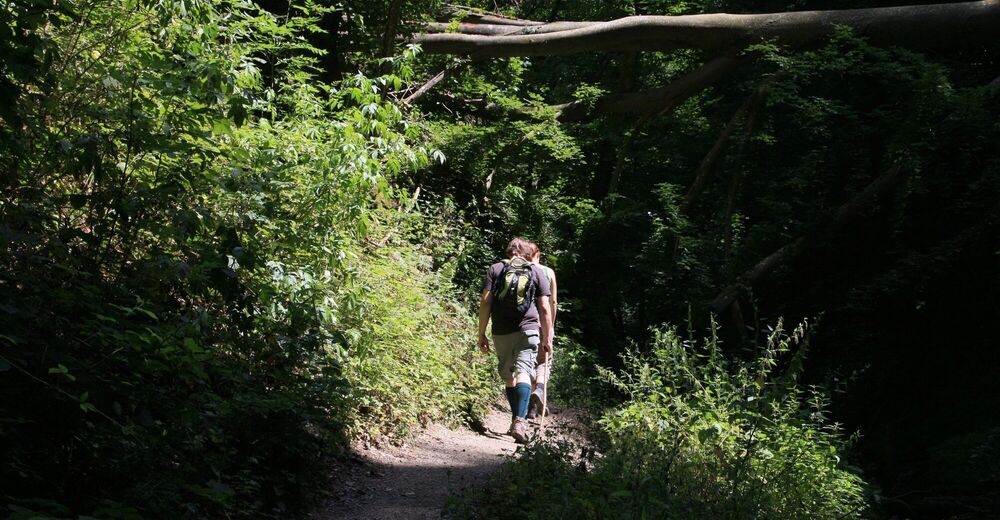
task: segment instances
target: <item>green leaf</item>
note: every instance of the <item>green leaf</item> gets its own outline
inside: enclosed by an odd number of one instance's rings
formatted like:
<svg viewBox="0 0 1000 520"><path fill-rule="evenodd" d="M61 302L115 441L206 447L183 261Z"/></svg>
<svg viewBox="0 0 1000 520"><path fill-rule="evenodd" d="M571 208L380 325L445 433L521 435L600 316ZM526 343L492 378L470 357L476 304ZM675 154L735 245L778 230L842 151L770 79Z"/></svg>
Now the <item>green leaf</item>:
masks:
<svg viewBox="0 0 1000 520"><path fill-rule="evenodd" d="M205 351L193 338L187 337L183 341L184 347L189 351L193 353L201 353Z"/></svg>
<svg viewBox="0 0 1000 520"><path fill-rule="evenodd" d="M219 135L227 135L231 134L233 129L230 120L226 119L215 119L212 124L212 133Z"/></svg>
<svg viewBox="0 0 1000 520"><path fill-rule="evenodd" d="M55 367L49 368L48 373L51 374L59 374L63 375L71 381L75 381L76 377L69 373L69 369L64 365L60 364Z"/></svg>

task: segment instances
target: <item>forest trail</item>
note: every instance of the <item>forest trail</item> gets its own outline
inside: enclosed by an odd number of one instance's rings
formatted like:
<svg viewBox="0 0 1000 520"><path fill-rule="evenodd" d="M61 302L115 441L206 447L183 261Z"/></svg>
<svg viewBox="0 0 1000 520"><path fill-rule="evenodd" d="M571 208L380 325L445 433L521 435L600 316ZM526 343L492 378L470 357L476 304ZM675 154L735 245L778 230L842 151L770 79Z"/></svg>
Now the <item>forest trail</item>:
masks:
<svg viewBox="0 0 1000 520"><path fill-rule="evenodd" d="M505 434L510 424L510 413L507 409L493 410L484 421L485 431L480 433L467 428L450 429L438 424L432 424L404 446L381 449L356 448L352 460L336 466L333 481L333 496L312 519L317 520L386 520L403 518L417 520L436 519L440 517L447 498L463 489L484 483L519 447ZM579 439L582 435L581 422L576 412L556 409L547 419L546 436ZM539 423L532 420L534 434L539 433Z"/></svg>

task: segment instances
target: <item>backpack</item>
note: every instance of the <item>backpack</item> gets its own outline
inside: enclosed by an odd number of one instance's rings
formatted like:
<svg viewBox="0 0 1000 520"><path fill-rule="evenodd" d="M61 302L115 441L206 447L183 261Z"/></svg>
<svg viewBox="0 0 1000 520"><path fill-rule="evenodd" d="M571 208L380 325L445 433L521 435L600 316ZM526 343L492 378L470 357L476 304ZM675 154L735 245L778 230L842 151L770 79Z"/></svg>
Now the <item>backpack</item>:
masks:
<svg viewBox="0 0 1000 520"><path fill-rule="evenodd" d="M512 316L523 316L528 310L532 304L537 290L537 285L532 272L531 263L519 258L503 260L504 266L499 276L493 282L492 291L494 303L504 314Z"/></svg>

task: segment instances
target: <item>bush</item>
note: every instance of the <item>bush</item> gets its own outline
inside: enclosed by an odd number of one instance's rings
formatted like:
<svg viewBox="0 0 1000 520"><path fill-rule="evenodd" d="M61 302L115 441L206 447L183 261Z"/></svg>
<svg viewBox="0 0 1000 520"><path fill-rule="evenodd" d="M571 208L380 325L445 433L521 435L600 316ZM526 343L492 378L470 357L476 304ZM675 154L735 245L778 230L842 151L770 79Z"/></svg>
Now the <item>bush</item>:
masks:
<svg viewBox="0 0 1000 520"><path fill-rule="evenodd" d="M483 418L487 404L496 396L498 389L491 358L479 353L475 336L478 325L457 299L445 273L431 270L434 260L426 246L414 245L403 230L408 225L391 211L384 211L381 220L388 226L400 226L395 230L382 229L373 232L373 238L384 235L377 245L348 263L355 279L354 290L359 305L343 325L350 354L345 373L351 388L350 430L354 435L377 441L398 439L406 435L414 425L432 420L473 422ZM416 216L420 224L434 223L433 217ZM403 239L392 235L402 231Z"/></svg>
<svg viewBox="0 0 1000 520"><path fill-rule="evenodd" d="M415 144L416 131L380 93L401 78L356 76L330 86L314 76L317 50L306 43L326 8L309 1L278 17L248 2L96 2L12 2L0 10L5 22L15 15L17 30L0 35L0 48L24 31L36 48L17 63L0 63L0 89L16 97L0 110L0 495L0 512L26 517L284 518L305 511L325 481L325 458L347 447L348 436L369 427L400 436L426 412L430 418L474 414L481 395L476 364L454 363L444 345L460 351L467 319L451 308L415 248L404 242L388 250L366 253L371 219L392 195L389 182L397 173L426 165L431 152ZM392 307L406 301L400 325L387 320ZM441 395L418 395L433 381L441 383ZM406 379L411 393L392 395Z"/></svg>
<svg viewBox="0 0 1000 520"><path fill-rule="evenodd" d="M866 508L864 481L841 462L845 444L839 429L827 421L822 393L802 390L795 382L805 350L804 325L786 336L779 322L759 356L752 363L722 357L714 333L700 344L679 337L675 328L654 329L653 350L647 355L624 355L625 369L618 375L603 369L603 377L628 396L627 402L605 415L601 425L610 442L595 459L565 444L535 444L524 450L520 458L505 467L490 490L469 495L452 507L458 518L486 518L480 511L519 511L534 518L552 515L575 518L860 518ZM779 359L786 369L779 373Z"/></svg>

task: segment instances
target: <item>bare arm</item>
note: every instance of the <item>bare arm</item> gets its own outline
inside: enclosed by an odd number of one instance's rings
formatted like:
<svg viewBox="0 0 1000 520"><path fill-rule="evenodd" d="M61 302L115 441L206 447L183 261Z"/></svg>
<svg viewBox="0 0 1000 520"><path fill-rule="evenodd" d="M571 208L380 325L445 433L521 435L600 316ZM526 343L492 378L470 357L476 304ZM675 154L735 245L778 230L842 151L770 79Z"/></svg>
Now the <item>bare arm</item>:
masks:
<svg viewBox="0 0 1000 520"><path fill-rule="evenodd" d="M481 297L479 312L479 325L478 329L479 343L480 350L484 353L489 353L489 341L486 334L487 326L489 321L492 304L492 295L490 289L485 289Z"/></svg>
<svg viewBox="0 0 1000 520"><path fill-rule="evenodd" d="M554 329L556 320L558 304L557 291L557 284L555 272L552 271L551 292L550 300L551 306L551 322L550 341L554 340Z"/></svg>
<svg viewBox="0 0 1000 520"><path fill-rule="evenodd" d="M536 301L539 312L540 324L541 329L540 333L541 337L541 342L540 346L543 351L547 352L551 351L552 312L548 296L539 296Z"/></svg>

